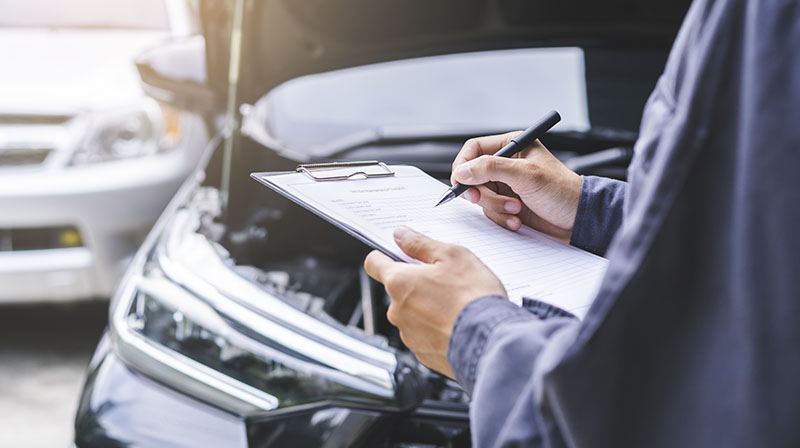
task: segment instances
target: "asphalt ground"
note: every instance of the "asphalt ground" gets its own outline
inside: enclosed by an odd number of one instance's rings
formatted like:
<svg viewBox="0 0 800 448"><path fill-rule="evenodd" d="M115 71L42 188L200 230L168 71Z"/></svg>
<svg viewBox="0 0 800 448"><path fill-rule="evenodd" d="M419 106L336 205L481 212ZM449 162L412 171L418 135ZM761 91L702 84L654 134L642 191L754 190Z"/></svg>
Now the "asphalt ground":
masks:
<svg viewBox="0 0 800 448"><path fill-rule="evenodd" d="M87 365L107 321L107 301L66 305L36 305L16 306L0 305L0 447L72 447L74 416Z"/></svg>

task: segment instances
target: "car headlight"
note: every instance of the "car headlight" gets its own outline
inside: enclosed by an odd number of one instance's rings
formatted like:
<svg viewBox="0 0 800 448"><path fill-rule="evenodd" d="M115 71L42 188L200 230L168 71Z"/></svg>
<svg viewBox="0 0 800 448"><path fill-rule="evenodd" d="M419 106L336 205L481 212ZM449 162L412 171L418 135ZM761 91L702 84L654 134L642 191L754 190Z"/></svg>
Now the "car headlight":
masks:
<svg viewBox="0 0 800 448"><path fill-rule="evenodd" d="M133 264L112 302L110 325L116 353L133 368L200 399L243 415L306 404L334 402L386 409L409 408L418 401L416 381L405 381L417 377L413 367L399 360L391 349L376 347L313 318L239 276L227 267L210 241L196 232L197 220L190 209L179 209L152 248L144 248Z"/></svg>
<svg viewBox="0 0 800 448"><path fill-rule="evenodd" d="M74 153L71 161L73 165L95 163L147 156L171 149L179 139L181 134L180 111L172 107L147 100L138 106L92 114L88 119L85 136Z"/></svg>

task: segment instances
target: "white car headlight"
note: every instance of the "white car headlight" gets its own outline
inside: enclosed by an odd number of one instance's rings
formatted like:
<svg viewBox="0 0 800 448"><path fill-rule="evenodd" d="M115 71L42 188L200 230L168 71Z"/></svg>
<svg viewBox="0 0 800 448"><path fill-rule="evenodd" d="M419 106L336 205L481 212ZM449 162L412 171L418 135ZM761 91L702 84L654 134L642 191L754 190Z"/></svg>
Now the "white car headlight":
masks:
<svg viewBox="0 0 800 448"><path fill-rule="evenodd" d="M72 156L72 164L76 165L142 157L171 149L179 139L181 131L179 111L171 106L157 104L153 101L147 101L135 107L106 111L91 116L87 125L85 137Z"/></svg>

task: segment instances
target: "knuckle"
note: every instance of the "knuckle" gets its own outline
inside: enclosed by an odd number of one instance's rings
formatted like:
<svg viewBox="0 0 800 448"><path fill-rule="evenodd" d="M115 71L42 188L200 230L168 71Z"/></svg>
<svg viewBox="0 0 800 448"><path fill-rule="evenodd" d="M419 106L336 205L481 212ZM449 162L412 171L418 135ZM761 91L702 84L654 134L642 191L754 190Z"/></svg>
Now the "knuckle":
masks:
<svg viewBox="0 0 800 448"><path fill-rule="evenodd" d="M397 307L393 305L390 305L387 310L386 314L387 320L393 325L398 327L399 319L397 308Z"/></svg>
<svg viewBox="0 0 800 448"><path fill-rule="evenodd" d="M459 257L463 257L468 255L470 252L466 247L457 245L458 246L454 246L454 254Z"/></svg>
<svg viewBox="0 0 800 448"><path fill-rule="evenodd" d="M419 253L423 248L421 242L418 238L409 238L409 240L404 243L404 247L407 252L415 254Z"/></svg>
<svg viewBox="0 0 800 448"><path fill-rule="evenodd" d="M540 178L543 174L541 167L541 165L534 160L526 160L524 167L525 173L531 178Z"/></svg>
<svg viewBox="0 0 800 448"><path fill-rule="evenodd" d="M464 250L463 246L453 245L444 246L442 251L445 256L449 258L454 258L458 257L463 254L462 250Z"/></svg>
<svg viewBox="0 0 800 448"><path fill-rule="evenodd" d="M398 275L396 271L392 270L389 271L384 273L383 278L383 283L388 287L386 288L391 288L396 284L398 279Z"/></svg>
<svg viewBox="0 0 800 448"><path fill-rule="evenodd" d="M439 252L440 252L443 258L452 258L454 254L454 250L452 245L446 245L441 248Z"/></svg>
<svg viewBox="0 0 800 448"><path fill-rule="evenodd" d="M486 171L487 161L492 158L489 156L483 155L476 158L470 162L470 171L472 172L473 178L478 177L482 177Z"/></svg>
<svg viewBox="0 0 800 448"><path fill-rule="evenodd" d="M399 329L398 333L400 338L404 345L406 345L408 348L413 350L414 346L413 341L409 340L408 336L405 331L401 330L403 329Z"/></svg>
<svg viewBox="0 0 800 448"><path fill-rule="evenodd" d="M486 160L486 163L487 171L492 172L497 172L500 167L499 162L500 158L498 157L491 157Z"/></svg>
<svg viewBox="0 0 800 448"><path fill-rule="evenodd" d="M529 159L523 159L519 162L522 162L521 165L525 170L529 172L534 171L539 167L539 165L535 160Z"/></svg>
<svg viewBox="0 0 800 448"><path fill-rule="evenodd" d="M375 271L375 255L371 252L370 252L365 259L363 264L364 268L367 273L374 273Z"/></svg>

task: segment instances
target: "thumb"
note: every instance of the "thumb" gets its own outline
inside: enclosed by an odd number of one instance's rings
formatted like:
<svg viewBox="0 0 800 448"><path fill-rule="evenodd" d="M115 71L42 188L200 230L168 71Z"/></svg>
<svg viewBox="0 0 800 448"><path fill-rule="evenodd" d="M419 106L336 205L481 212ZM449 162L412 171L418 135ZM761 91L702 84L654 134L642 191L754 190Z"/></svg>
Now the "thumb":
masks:
<svg viewBox="0 0 800 448"><path fill-rule="evenodd" d="M469 185L480 185L489 182L501 182L508 185L513 189L515 185L519 185L521 180L530 177L530 167L527 160L523 159L514 159L502 157L486 156L482 156L458 166L453 173L453 178L458 182Z"/></svg>
<svg viewBox="0 0 800 448"><path fill-rule="evenodd" d="M384 283L387 276L391 270L395 268L398 263L393 260L384 254L376 250L374 250L365 258L364 265L365 272L371 277L379 282Z"/></svg>
<svg viewBox="0 0 800 448"><path fill-rule="evenodd" d="M437 261L442 250L447 244L434 240L405 226L402 226L395 229L393 234L396 244L408 255L425 263L433 263Z"/></svg>

